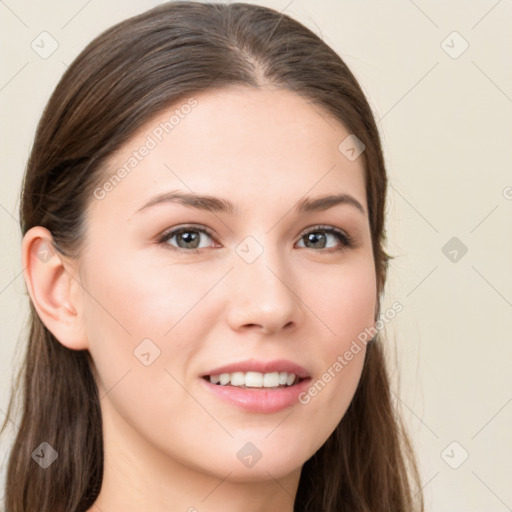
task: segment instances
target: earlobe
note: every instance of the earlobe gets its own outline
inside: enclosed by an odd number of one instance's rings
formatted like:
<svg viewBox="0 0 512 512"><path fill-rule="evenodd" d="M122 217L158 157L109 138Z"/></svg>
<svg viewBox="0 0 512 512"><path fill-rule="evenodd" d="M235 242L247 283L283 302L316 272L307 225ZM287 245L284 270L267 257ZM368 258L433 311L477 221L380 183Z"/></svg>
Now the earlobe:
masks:
<svg viewBox="0 0 512 512"><path fill-rule="evenodd" d="M22 262L24 277L30 297L41 320L60 343L72 350L81 350L89 348L82 324L81 306L77 302L80 294L73 293L74 288L81 285L71 274L72 269L70 263L63 258L52 246L52 236L49 230L40 226L36 226L27 231L22 242Z"/></svg>

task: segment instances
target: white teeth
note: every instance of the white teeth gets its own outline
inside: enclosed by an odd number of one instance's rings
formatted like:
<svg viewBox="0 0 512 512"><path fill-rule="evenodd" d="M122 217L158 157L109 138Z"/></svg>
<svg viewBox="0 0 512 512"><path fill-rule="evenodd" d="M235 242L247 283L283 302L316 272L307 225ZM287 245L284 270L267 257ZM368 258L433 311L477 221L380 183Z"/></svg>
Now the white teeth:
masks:
<svg viewBox="0 0 512 512"><path fill-rule="evenodd" d="M263 379L263 386L266 387L277 387L279 384L279 373L277 372L274 372L270 373L264 374Z"/></svg>
<svg viewBox="0 0 512 512"><path fill-rule="evenodd" d="M242 385L244 385L248 387L262 387L263 385L263 376L261 373L257 372L246 372L244 382L242 382ZM232 380L231 382L232 385L237 385Z"/></svg>
<svg viewBox="0 0 512 512"><path fill-rule="evenodd" d="M245 384L245 376L243 372L235 372L231 374L231 385L236 386L241 386Z"/></svg>
<svg viewBox="0 0 512 512"><path fill-rule="evenodd" d="M263 373L250 371L248 372L243 372L223 373L219 375L212 375L208 377L210 382L213 384L227 385L228 383L233 386L240 386L262 388L275 388L279 386L290 386L294 384L296 380L296 374L284 372L274 372L262 374Z"/></svg>

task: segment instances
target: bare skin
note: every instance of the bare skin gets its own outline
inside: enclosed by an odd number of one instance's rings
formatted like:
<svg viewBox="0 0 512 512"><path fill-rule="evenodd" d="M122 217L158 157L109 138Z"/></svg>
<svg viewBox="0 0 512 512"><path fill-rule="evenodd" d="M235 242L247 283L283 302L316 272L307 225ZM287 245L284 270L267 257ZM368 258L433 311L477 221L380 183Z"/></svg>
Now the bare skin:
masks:
<svg viewBox="0 0 512 512"><path fill-rule="evenodd" d="M137 163L133 169L99 198L91 195L84 252L74 261L55 254L46 262L37 257L52 237L44 227L33 227L24 237L22 249L26 283L40 317L61 343L72 350L89 350L94 363L104 424L105 462L103 488L89 512L179 512L263 512L273 511L292 512L302 465L320 448L342 418L351 401L360 378L365 353L363 349L306 404L298 402L274 413L250 412L218 397L206 387L202 375L216 367L249 359L264 361L285 359L304 366L314 384L345 352L359 333L374 325L376 286L362 159L348 160L337 147L350 133L338 122L293 92L269 88L253 89L240 87L194 95L197 105ZM175 190L224 198L234 203L238 213L203 210L167 201L142 209L149 200L162 193ZM151 137L179 105L153 119L112 158L104 172L106 182ZM345 201L323 211L295 213L298 201L329 194L348 194L363 207ZM251 468L236 455L249 442L262 456ZM158 242L163 232L189 225L186 240L175 235ZM325 228L336 228L354 239L351 247ZM197 240L198 253L191 252L191 240Z"/></svg>

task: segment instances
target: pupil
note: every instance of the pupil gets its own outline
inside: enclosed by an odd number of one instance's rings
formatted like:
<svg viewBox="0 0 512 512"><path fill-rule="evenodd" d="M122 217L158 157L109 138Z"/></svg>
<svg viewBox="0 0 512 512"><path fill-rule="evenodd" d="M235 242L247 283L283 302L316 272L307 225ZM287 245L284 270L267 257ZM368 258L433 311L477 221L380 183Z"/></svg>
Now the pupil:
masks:
<svg viewBox="0 0 512 512"><path fill-rule="evenodd" d="M321 237L325 238L325 235L320 235L319 237L317 233L310 233L308 236L309 241L314 243L317 242L323 238ZM323 248L323 245L322 244L318 244L321 245ZM325 243L325 240L324 241Z"/></svg>
<svg viewBox="0 0 512 512"><path fill-rule="evenodd" d="M190 235L191 232L186 231L181 234L180 233L180 238L187 244L193 243L195 240L197 243L198 236L197 238L197 233L195 234Z"/></svg>

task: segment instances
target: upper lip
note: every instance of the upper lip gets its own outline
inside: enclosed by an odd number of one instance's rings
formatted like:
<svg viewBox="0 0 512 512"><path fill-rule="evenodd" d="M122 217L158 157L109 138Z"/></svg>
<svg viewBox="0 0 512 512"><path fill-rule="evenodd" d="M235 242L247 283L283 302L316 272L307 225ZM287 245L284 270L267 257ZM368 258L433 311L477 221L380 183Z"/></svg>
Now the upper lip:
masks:
<svg viewBox="0 0 512 512"><path fill-rule="evenodd" d="M283 359L268 361L263 361L252 359L233 363L214 368L201 376L203 377L217 375L224 373L245 372L253 371L263 373L282 372L293 373L302 379L310 377L308 371L300 365L291 361Z"/></svg>

